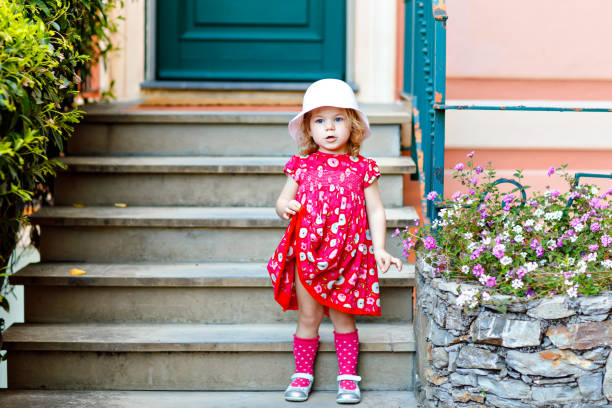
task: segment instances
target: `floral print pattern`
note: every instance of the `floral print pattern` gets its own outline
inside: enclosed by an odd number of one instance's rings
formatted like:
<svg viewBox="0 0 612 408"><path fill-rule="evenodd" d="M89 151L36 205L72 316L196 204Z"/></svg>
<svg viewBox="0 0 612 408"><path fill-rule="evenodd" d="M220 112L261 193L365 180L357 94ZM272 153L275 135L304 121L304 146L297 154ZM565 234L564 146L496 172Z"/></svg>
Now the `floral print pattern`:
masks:
<svg viewBox="0 0 612 408"><path fill-rule="evenodd" d="M299 212L293 217L267 267L274 286L275 299L285 310L298 308L295 290L294 273L296 267L302 283L314 299L325 306L356 315L380 315L380 304L378 275L365 207L364 189L372 184L380 174L376 161L359 156L355 158L347 154L336 154L316 152L307 156L292 156L283 170L298 183L296 198L302 206Z"/></svg>

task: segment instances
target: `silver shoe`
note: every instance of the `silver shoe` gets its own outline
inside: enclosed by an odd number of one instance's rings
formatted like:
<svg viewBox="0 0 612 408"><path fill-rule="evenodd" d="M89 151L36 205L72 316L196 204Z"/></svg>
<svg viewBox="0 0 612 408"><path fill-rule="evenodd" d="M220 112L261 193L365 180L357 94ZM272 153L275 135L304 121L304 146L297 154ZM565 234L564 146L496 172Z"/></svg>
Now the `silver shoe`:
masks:
<svg viewBox="0 0 612 408"><path fill-rule="evenodd" d="M359 403L361 399L360 390L357 382L362 380L360 376L344 374L337 376L338 386L338 391L336 399L336 402L340 404L354 404ZM352 390L348 390L340 387L340 380L351 380L356 384L356 389Z"/></svg>
<svg viewBox="0 0 612 408"><path fill-rule="evenodd" d="M284 396L287 401L298 402L307 400L311 389L314 377L310 374L306 373L296 373L291 376L291 382L296 379L301 378L307 379L310 381L308 387L297 387L291 386L291 383L289 385L285 391Z"/></svg>

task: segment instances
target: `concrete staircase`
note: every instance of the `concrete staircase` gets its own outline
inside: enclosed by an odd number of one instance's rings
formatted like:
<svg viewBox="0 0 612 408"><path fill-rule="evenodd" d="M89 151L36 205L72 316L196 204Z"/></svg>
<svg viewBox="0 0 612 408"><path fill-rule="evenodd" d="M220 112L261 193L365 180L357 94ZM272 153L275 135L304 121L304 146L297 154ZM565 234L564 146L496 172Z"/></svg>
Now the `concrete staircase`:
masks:
<svg viewBox="0 0 612 408"><path fill-rule="evenodd" d="M279 241L286 223L275 215L273 207L284 181L283 164L296 149L285 128L292 112L151 111L135 109L127 104L92 107L68 145L68 156L61 158L70 167L56 178L55 206L42 208L31 220L41 228L41 263L28 266L10 278L12 284L25 285L25 323L12 325L4 334L3 349L8 350L8 391L0 393L0 407L17 407L114 406L205 406L209 407L286 406L281 394L293 369L291 340L295 329L296 311L283 312L274 301L265 264ZM362 406L415 407L413 368L415 345L412 323L413 265L406 265L403 271L381 275L382 318L359 318L361 350L359 367L364 395ZM395 105L365 106L375 135L364 144L363 154L377 159L383 174L380 183L387 214L389 233L417 220L415 209L402 206L403 175L416 171L411 158L399 156L400 126L409 124L410 113ZM321 326L321 346L315 369L315 393L304 406L335 406L334 395L337 366L330 322ZM388 237L388 248L397 255L402 251L396 240ZM72 267L87 271L85 275L70 275Z"/></svg>

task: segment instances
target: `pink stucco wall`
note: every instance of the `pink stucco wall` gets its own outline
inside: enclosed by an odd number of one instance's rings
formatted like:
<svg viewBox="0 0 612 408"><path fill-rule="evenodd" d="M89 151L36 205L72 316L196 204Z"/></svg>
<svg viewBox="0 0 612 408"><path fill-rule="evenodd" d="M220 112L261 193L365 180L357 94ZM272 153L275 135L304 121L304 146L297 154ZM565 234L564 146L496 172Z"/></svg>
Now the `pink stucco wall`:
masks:
<svg viewBox="0 0 612 408"><path fill-rule="evenodd" d="M612 80L612 0L521 0L501 1L483 0L447 0L448 21L447 32L447 77L562 79L597 79Z"/></svg>

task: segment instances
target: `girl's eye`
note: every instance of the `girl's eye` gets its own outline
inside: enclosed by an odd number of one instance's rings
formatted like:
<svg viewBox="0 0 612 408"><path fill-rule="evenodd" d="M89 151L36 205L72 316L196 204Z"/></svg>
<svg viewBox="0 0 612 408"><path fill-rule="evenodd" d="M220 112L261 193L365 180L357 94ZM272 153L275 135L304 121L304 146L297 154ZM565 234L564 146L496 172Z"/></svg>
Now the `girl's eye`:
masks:
<svg viewBox="0 0 612 408"><path fill-rule="evenodd" d="M337 122L341 122L345 119L342 117L336 117L335 120Z"/></svg>
<svg viewBox="0 0 612 408"><path fill-rule="evenodd" d="M315 122L317 124L321 124L323 123L323 119L316 119Z"/></svg>

